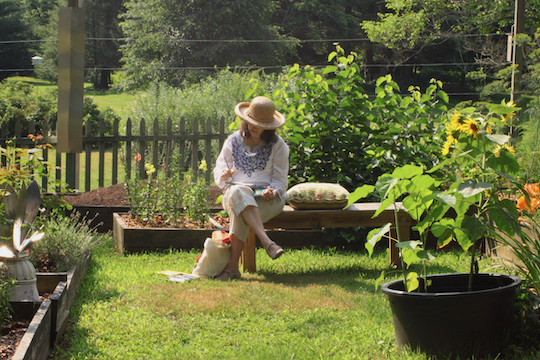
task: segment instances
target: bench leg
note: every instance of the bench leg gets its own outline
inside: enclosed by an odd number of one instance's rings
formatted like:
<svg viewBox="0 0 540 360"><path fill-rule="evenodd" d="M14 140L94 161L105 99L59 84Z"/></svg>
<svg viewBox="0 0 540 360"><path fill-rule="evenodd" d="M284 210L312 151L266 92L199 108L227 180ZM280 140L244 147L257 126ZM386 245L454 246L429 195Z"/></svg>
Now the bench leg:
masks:
<svg viewBox="0 0 540 360"><path fill-rule="evenodd" d="M256 236L252 229L250 230L241 256L241 260L243 267L243 272L256 273L256 251L255 247L256 243Z"/></svg>

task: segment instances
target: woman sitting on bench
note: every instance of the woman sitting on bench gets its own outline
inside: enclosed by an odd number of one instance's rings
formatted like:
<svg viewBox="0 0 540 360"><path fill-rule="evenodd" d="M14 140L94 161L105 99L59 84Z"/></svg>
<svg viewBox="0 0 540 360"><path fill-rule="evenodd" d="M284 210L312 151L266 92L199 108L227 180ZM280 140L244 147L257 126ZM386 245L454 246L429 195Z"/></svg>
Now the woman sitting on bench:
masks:
<svg viewBox="0 0 540 360"><path fill-rule="evenodd" d="M226 140L219 155L213 172L215 183L224 191L222 199L223 207L230 217L231 257L225 269L216 279L223 281L241 278L238 263L251 227L271 258L276 259L283 254L283 249L267 236L263 224L280 213L284 207L288 182L289 148L282 138L274 132L285 123L285 117L275 109L274 103L266 97L255 97L251 103L243 102L236 105L235 112L242 120L240 129Z"/></svg>

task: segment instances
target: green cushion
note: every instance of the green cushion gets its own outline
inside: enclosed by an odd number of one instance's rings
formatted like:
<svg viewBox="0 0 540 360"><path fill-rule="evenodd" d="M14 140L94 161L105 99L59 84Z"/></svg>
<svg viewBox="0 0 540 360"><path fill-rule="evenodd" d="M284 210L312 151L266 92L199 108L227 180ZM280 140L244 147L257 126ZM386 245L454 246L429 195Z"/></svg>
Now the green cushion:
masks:
<svg viewBox="0 0 540 360"><path fill-rule="evenodd" d="M348 203L349 192L344 188L338 184L326 183L302 183L294 186L287 191L287 200L290 206L296 209L309 209L313 210L334 209L343 209Z"/></svg>

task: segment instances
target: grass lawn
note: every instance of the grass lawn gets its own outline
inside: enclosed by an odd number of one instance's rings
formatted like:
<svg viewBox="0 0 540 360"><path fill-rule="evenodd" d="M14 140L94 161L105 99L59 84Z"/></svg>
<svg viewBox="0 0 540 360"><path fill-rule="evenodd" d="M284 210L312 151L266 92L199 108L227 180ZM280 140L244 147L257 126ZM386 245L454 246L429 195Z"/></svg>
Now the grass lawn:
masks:
<svg viewBox="0 0 540 360"><path fill-rule="evenodd" d="M85 91L85 95L93 98L94 103L98 105L98 107L102 109L107 107L111 107L116 114L120 116L122 120L119 125L119 128L122 129L125 127L125 122L129 117L133 118L134 114L130 109L130 108L133 103L137 98L137 95L133 94L121 93L93 92L95 91Z"/></svg>
<svg viewBox="0 0 540 360"><path fill-rule="evenodd" d="M132 117L133 113L130 111L130 107L137 98L136 94L108 92L98 92L91 90L92 85L88 83L85 83L85 96L89 96L93 98L94 103L98 105L99 108L103 109L107 107L111 107L115 113L119 115L122 119L120 124L120 128L123 128L128 117ZM34 86L34 91L38 93L47 89L56 89L58 84L41 79L19 76L8 77L8 81L19 81L28 83Z"/></svg>
<svg viewBox="0 0 540 360"><path fill-rule="evenodd" d="M91 155L90 190L99 189L99 150L94 150ZM104 186L108 186L112 185L112 152L109 151L104 153ZM79 162L80 166L79 173L79 190L85 192L86 160L85 153L81 153ZM124 162L119 154L118 166L117 183L123 183L125 174ZM54 181L55 175L53 170L49 177L47 193L55 190L55 183ZM54 148L48 150L48 161L55 165L56 157L56 152ZM60 166L62 170L62 181L65 181L65 155L62 158L62 163ZM41 179L37 178L38 183L41 185ZM42 156L42 154L38 152L38 156Z"/></svg>
<svg viewBox="0 0 540 360"><path fill-rule="evenodd" d="M111 243L95 250L91 264L79 290L62 344L53 351L54 359L407 359L428 359L424 354L407 351L396 353L391 311L384 295L374 287L382 269L388 270L388 254L381 251L371 259L362 253L324 249L286 250L286 255L272 262L260 248L257 253L258 273L244 274L243 279L225 283L208 280L198 280L187 283L172 283L156 272L164 270L191 272L199 251L174 251L120 256L115 253ZM451 253L438 257L432 268L433 272L467 271L467 257L462 253ZM537 359L540 353L531 350L513 349L513 354L502 354L504 359ZM487 259L480 263L481 270L491 265Z"/></svg>

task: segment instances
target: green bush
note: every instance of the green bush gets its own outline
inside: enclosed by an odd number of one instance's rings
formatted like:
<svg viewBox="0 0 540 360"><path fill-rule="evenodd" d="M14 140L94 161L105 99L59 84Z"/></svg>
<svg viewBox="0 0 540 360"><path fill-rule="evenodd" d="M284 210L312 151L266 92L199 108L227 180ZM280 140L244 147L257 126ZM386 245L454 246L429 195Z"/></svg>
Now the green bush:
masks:
<svg viewBox="0 0 540 360"><path fill-rule="evenodd" d="M34 133L42 133L43 124L47 124L50 132L54 134L56 132L57 112L57 105L58 99L56 89L44 91L34 92L32 85L26 82L20 81L12 81L5 79L0 85L0 123L7 123L8 137L13 137L15 134L15 125L19 120L21 124L21 135L24 137L29 134L29 125L32 120L35 124L35 129ZM99 133L99 123L102 118L105 124L105 135L112 135L113 121L121 119L111 108L99 109L91 97L84 97L83 122L91 121L93 134Z"/></svg>
<svg viewBox="0 0 540 360"><path fill-rule="evenodd" d="M9 302L10 298L9 294L12 288L14 287L15 281L12 279L7 278L7 270L4 264L0 262L0 325L4 324L4 323L10 319L12 310Z"/></svg>
<svg viewBox="0 0 540 360"><path fill-rule="evenodd" d="M7 133L9 138L15 136L15 125L19 120L21 124L21 134L26 137L29 133L29 122L34 121L37 133L42 133L42 128L44 123L48 124L49 128L53 130L56 123L57 111L57 97L53 90L34 93L31 84L19 81L10 81L6 79L0 84L0 123L7 123Z"/></svg>
<svg viewBox="0 0 540 360"><path fill-rule="evenodd" d="M228 70L222 70L215 76L206 78L198 83L179 88L171 87L163 83L152 84L149 90L137 100L133 108L133 113L137 114L137 119L132 119L134 131L138 131L140 120L144 118L148 128L152 121L158 119L161 133L166 130L166 123L169 118L173 121L173 132L177 132L181 118L186 119L186 130L191 132L193 119L197 118L201 127L205 128L206 119L211 117L215 131L217 130L218 120L223 117L227 125L234 121L234 108L237 103L244 100L244 95L251 87L250 82L256 80L270 87L277 86L277 81L271 76L267 76L257 72L235 72Z"/></svg>
<svg viewBox="0 0 540 360"><path fill-rule="evenodd" d="M525 112L528 121L519 127L519 131L522 135L521 139L516 145L517 155L521 170L520 178L527 183L535 183L540 181L540 100L538 98L531 102L529 107Z"/></svg>
<svg viewBox="0 0 540 360"><path fill-rule="evenodd" d="M443 129L442 122L446 115L448 96L441 89L443 83L433 80L423 94L418 87L409 86L409 96L401 96L399 87L389 75L379 78L376 82L373 95L368 94L363 88L367 85L360 75L360 68L356 61L356 54L345 56L343 48L339 47L329 55L329 65L321 71L308 66L302 69L297 65L291 68L282 83L282 88L274 91L273 96L277 108L284 112L287 118L283 133L290 148L290 169L291 185L307 181L336 182L351 190L362 184L373 184L379 175L404 164L416 164L429 169L438 163ZM256 84L248 97L265 92Z"/></svg>
<svg viewBox="0 0 540 360"><path fill-rule="evenodd" d="M62 272L67 271L81 262L81 261L92 249L92 248L100 243L102 235L98 234L94 229L90 227L90 221L84 217L79 213L73 213L68 216L64 216L58 213L53 213L44 220L40 220L43 226L42 230L45 234L44 238L40 241L33 244L29 252L29 258L36 268L42 271Z"/></svg>

